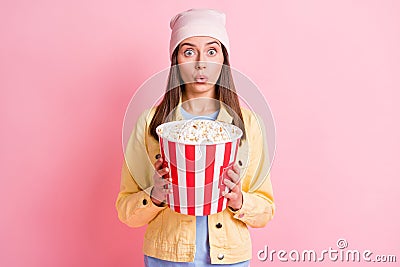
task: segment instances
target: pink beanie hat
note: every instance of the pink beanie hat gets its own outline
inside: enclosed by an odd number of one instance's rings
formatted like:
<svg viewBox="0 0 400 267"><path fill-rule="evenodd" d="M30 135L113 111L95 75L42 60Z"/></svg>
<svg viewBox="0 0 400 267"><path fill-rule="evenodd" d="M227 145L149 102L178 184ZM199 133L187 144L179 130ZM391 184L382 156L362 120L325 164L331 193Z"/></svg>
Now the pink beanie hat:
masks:
<svg viewBox="0 0 400 267"><path fill-rule="evenodd" d="M170 27L172 31L170 42L170 59L172 59L173 52L180 42L187 38L194 36L208 36L217 39L224 45L227 50L228 54L230 53L229 38L225 27L226 17L224 13L211 9L190 9L174 16L170 22Z"/></svg>

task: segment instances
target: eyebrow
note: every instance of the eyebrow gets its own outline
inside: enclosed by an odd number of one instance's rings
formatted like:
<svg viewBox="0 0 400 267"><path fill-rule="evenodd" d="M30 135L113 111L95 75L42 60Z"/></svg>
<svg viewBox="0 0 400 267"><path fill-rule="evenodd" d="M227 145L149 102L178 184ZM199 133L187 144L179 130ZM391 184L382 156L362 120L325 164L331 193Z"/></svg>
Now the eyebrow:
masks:
<svg viewBox="0 0 400 267"><path fill-rule="evenodd" d="M179 46L182 47L185 45L186 45L190 46L195 47L195 45L191 43L186 42L184 43L183 43ZM216 44L220 46L220 44L216 41L212 41L205 44L207 45Z"/></svg>

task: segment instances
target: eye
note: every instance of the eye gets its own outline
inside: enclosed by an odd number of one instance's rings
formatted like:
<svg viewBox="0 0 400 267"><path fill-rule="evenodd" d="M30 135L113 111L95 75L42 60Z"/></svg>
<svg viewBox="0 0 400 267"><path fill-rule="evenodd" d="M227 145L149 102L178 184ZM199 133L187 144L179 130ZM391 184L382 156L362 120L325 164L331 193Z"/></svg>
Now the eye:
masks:
<svg viewBox="0 0 400 267"><path fill-rule="evenodd" d="M184 55L187 56L193 56L194 55L194 51L192 49L188 49L184 51Z"/></svg>
<svg viewBox="0 0 400 267"><path fill-rule="evenodd" d="M213 49L208 50L208 54L211 56L213 56L217 54L217 53L216 49L212 48Z"/></svg>

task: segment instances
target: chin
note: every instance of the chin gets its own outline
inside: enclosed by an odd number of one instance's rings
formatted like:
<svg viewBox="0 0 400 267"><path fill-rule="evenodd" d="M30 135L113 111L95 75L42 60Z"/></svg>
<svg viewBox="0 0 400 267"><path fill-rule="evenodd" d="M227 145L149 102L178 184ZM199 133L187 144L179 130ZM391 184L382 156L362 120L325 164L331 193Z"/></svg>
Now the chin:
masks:
<svg viewBox="0 0 400 267"><path fill-rule="evenodd" d="M210 84L204 83L206 84L197 83L193 83L195 84L191 84L191 86L187 88L189 90L193 92L199 93L204 92L208 92L214 90L215 86L214 84Z"/></svg>

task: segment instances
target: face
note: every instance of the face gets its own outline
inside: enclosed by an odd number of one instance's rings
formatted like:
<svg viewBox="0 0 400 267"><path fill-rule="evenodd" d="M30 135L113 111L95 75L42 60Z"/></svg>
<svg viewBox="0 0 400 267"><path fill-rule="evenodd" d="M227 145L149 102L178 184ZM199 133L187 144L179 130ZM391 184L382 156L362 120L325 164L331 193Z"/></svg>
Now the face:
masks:
<svg viewBox="0 0 400 267"><path fill-rule="evenodd" d="M203 36L196 36L185 39L178 46L179 48L177 58L180 73L182 78L185 83L185 91L200 94L210 93L210 91L215 90L215 84L219 77L224 59L221 43L215 38Z"/></svg>

